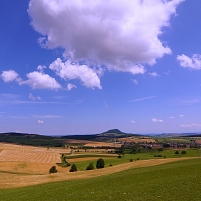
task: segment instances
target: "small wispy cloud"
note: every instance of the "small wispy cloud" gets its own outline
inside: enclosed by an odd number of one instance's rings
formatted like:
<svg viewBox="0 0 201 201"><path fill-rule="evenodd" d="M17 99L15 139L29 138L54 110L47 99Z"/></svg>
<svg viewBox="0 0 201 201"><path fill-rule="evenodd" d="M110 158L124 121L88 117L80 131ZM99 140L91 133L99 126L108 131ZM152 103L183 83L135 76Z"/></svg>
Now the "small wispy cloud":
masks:
<svg viewBox="0 0 201 201"><path fill-rule="evenodd" d="M154 98L156 98L156 96L149 96L147 97L141 98L132 100L131 102L135 102L142 101Z"/></svg>
<svg viewBox="0 0 201 201"><path fill-rule="evenodd" d="M72 104L73 106L81 104L86 100L84 98L76 101Z"/></svg>
<svg viewBox="0 0 201 201"><path fill-rule="evenodd" d="M41 66L40 64L37 68L38 71L43 73L45 68L47 67L42 65Z"/></svg>
<svg viewBox="0 0 201 201"><path fill-rule="evenodd" d="M175 117L174 116L170 116L170 119L175 119Z"/></svg>
<svg viewBox="0 0 201 201"><path fill-rule="evenodd" d="M159 76L157 72L153 72L148 74L152 77L159 77L160 75Z"/></svg>
<svg viewBox="0 0 201 201"><path fill-rule="evenodd" d="M182 114L178 116L181 118L186 117Z"/></svg>
<svg viewBox="0 0 201 201"><path fill-rule="evenodd" d="M195 97L191 97L185 98L186 97L183 98L170 100L172 101L172 104L177 105L184 105L185 107L185 105L189 106L192 105L199 104L201 101L199 98Z"/></svg>
<svg viewBox="0 0 201 201"><path fill-rule="evenodd" d="M190 127L201 127L201 124L197 124L194 123L190 124L182 124L179 126L185 128Z"/></svg>
<svg viewBox="0 0 201 201"><path fill-rule="evenodd" d="M163 121L164 120L153 118L152 117L151 121L157 123L158 122L162 123Z"/></svg>
<svg viewBox="0 0 201 201"><path fill-rule="evenodd" d="M170 70L169 70L164 73L164 74L168 76L170 74Z"/></svg>
<svg viewBox="0 0 201 201"><path fill-rule="evenodd" d="M25 116L12 116L9 118L16 119L29 119L29 117Z"/></svg>
<svg viewBox="0 0 201 201"><path fill-rule="evenodd" d="M53 115L45 115L41 116L37 115L33 115L34 118L42 118L46 119L51 118L61 118L61 116Z"/></svg>
<svg viewBox="0 0 201 201"><path fill-rule="evenodd" d="M38 124L44 124L44 121L42 120L38 120Z"/></svg>
<svg viewBox="0 0 201 201"><path fill-rule="evenodd" d="M135 124L136 122L137 121L131 120L131 123Z"/></svg>
<svg viewBox="0 0 201 201"><path fill-rule="evenodd" d="M194 99L190 100L183 100L182 103L184 105L192 105L200 102L200 100L198 99Z"/></svg>
<svg viewBox="0 0 201 201"><path fill-rule="evenodd" d="M41 97L40 96L36 96L36 97L31 93L30 92L29 97L31 100L41 100Z"/></svg>
<svg viewBox="0 0 201 201"><path fill-rule="evenodd" d="M38 97L33 96L30 92L29 97L29 98L33 100L31 101L23 100L21 96L16 94L0 94L0 105L12 105L29 104L67 104L63 102L44 101L38 101L41 100L41 97L37 96Z"/></svg>
<svg viewBox="0 0 201 201"><path fill-rule="evenodd" d="M53 99L61 100L66 98L66 96L54 96Z"/></svg>
<svg viewBox="0 0 201 201"><path fill-rule="evenodd" d="M138 81L136 79L132 79L132 82L136 85L138 85Z"/></svg>
<svg viewBox="0 0 201 201"><path fill-rule="evenodd" d="M69 91L73 89L73 88L77 88L77 86L73 84L69 83L67 85L67 90Z"/></svg>
<svg viewBox="0 0 201 201"><path fill-rule="evenodd" d="M0 112L0 117L2 117L4 113L5 112Z"/></svg>
<svg viewBox="0 0 201 201"><path fill-rule="evenodd" d="M107 110L108 106L108 105L106 101L104 101L104 105Z"/></svg>

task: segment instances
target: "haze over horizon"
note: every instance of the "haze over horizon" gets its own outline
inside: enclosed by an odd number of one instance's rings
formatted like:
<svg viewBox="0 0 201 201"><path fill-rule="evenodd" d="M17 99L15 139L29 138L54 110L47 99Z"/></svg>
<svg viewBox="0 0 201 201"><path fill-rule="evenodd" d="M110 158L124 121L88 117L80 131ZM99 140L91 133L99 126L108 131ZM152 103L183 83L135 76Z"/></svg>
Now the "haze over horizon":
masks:
<svg viewBox="0 0 201 201"><path fill-rule="evenodd" d="M199 0L142 0L130 0L126 1L120 0L78 0L32 0L14 1L0 0L0 7L1 14L0 47L0 132L12 132L35 133L47 135L88 134L100 133L115 128L128 133L176 133L201 132L201 50L200 46L201 36L201 5Z"/></svg>

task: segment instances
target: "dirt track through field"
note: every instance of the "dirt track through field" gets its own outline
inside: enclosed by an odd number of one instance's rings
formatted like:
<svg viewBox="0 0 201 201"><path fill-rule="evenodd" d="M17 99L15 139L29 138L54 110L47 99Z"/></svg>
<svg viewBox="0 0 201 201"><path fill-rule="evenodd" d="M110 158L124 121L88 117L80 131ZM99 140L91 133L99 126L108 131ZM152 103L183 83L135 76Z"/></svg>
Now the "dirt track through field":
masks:
<svg viewBox="0 0 201 201"><path fill-rule="evenodd" d="M191 159L193 158L170 158L166 159L155 159L147 160L130 162L125 164L118 165L102 169L98 169L89 171L80 171L71 173L69 172L69 168L64 168L66 172L59 172L62 171L62 168L58 168L58 173L54 174L36 175L35 175L13 174L0 172L0 188L13 188L27 186L45 183L60 181L69 180L80 179L96 177L104 175L106 175L114 173L133 168L144 167L159 165L176 161Z"/></svg>

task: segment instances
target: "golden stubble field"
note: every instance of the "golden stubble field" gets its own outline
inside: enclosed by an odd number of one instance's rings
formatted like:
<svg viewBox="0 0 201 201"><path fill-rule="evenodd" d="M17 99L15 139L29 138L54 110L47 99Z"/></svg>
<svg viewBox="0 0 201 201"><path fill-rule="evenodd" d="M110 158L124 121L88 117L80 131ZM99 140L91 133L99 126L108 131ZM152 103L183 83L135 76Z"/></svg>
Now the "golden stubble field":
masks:
<svg viewBox="0 0 201 201"><path fill-rule="evenodd" d="M61 158L61 153L69 153L71 149L61 149L45 148L29 146L24 146L9 144L4 143L0 143L0 172L6 172L14 174L14 173L29 174L47 174L50 168L57 163L61 162L60 156Z"/></svg>
<svg viewBox="0 0 201 201"><path fill-rule="evenodd" d="M140 167L151 166L167 163L179 160L185 160L185 158L154 159L141 161L136 161L132 163L128 163L97 170L87 171L69 172L70 167L64 168L57 166L58 173L54 174L49 174L49 169L58 162L60 162L60 153L66 153L71 151L67 149L51 149L35 147L27 146L21 146L9 144L0 143L0 188L13 188L33 185L52 182L67 180L88 178L100 176L122 171L127 169ZM87 158L83 158L83 160L87 160Z"/></svg>
<svg viewBox="0 0 201 201"><path fill-rule="evenodd" d="M156 141L154 139L150 138L146 137L148 138L144 137L146 138L132 137L126 137L128 138L123 138L117 139L121 142L126 142L141 143L145 142L150 143L150 142L153 143Z"/></svg>

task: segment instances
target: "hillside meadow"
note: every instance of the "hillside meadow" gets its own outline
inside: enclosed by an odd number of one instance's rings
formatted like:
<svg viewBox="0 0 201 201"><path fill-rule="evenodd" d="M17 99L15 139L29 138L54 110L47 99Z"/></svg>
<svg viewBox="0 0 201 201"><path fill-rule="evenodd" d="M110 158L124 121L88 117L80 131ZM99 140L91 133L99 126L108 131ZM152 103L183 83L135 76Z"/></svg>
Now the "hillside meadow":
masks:
<svg viewBox="0 0 201 201"><path fill-rule="evenodd" d="M34 200L74 200L131 200L138 201L149 200L183 200L199 200L201 195L199 191L201 184L201 158L197 156L199 155L198 149L185 149L186 153L181 155L183 149L162 149L164 150L142 148L135 153L131 153L131 149L125 149L123 155L108 153L108 149L103 150L95 149L84 149L83 152L72 152L70 148L57 148L30 146L0 143L0 200L27 200L25 201ZM105 162L105 168L86 171L86 168L92 161L95 167L98 158L103 158ZM79 172L69 172L70 167L62 167L63 162L61 156L67 161L77 166ZM54 174L49 174L49 170L52 166L56 166L58 172ZM174 153L179 150L179 154Z"/></svg>
<svg viewBox="0 0 201 201"><path fill-rule="evenodd" d="M168 201L187 201L191 200L196 201L200 201L201 193L200 189L201 183L201 158L193 158L189 159L177 161L164 164L146 167L137 167L115 173L92 178L87 178L57 182L12 189L0 189L0 200L9 201L15 200L28 201L34 200L40 201L73 200L97 200L95 201L103 200L148 201L146 200L153 201L157 200ZM165 160L166 159L161 159L157 161ZM96 172L96 170L88 172ZM103 169L109 169L108 167Z"/></svg>
<svg viewBox="0 0 201 201"><path fill-rule="evenodd" d="M117 154L108 154L102 155L104 154L99 154L87 153L70 155L66 155L67 160L71 163L77 164L76 165L79 171L84 171L89 164L89 163L93 163L95 167L98 158L103 158L105 162L105 167L110 167L111 165L114 166L127 163L131 160L133 160L136 164L136 160L141 160L139 161L153 159L158 160L166 158L167 159L175 158L192 157L197 157L198 155L198 150L196 149L187 149L185 155L181 154L182 150L178 150L180 154L175 154L176 149L165 149L161 152L160 152L156 149L141 149L141 153L129 154L129 152L131 152L126 150L127 154L121 155L120 154L121 158L120 157L119 159Z"/></svg>

